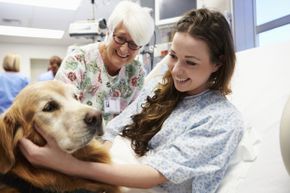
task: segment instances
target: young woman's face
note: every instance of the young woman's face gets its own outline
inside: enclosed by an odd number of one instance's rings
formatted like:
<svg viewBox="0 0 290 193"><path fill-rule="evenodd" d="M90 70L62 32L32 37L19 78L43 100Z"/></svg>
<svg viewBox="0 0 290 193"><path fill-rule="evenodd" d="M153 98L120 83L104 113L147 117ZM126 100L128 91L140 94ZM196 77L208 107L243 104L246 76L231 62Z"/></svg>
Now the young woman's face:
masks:
<svg viewBox="0 0 290 193"><path fill-rule="evenodd" d="M219 66L216 64L211 63L210 58L209 50L207 44L203 41L199 39L194 38L187 33L183 33L177 32L174 36L172 43L171 49L169 53L170 57L168 64L170 70L173 78L175 87L178 91L187 93L189 95L194 95L200 93L208 88L208 82L210 75L214 72L218 70Z"/></svg>
<svg viewBox="0 0 290 193"><path fill-rule="evenodd" d="M139 52L139 46L136 45L132 39L128 31L124 25L120 23L115 29L113 33L114 34L110 34L110 38L108 43L107 46L107 58L110 62L110 68L119 69L124 65L130 63L136 56ZM132 49L129 47L132 47L136 49ZM138 46L136 47L133 46Z"/></svg>

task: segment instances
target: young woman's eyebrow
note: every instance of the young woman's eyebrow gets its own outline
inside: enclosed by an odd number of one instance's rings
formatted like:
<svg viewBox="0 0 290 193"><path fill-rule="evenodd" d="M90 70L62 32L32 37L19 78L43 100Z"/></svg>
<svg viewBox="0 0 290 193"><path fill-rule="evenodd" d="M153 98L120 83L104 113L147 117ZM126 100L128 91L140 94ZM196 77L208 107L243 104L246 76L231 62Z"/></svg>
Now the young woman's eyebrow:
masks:
<svg viewBox="0 0 290 193"><path fill-rule="evenodd" d="M175 54L175 51L171 49L168 51L172 53Z"/></svg>
<svg viewBox="0 0 290 193"><path fill-rule="evenodd" d="M194 59L200 61L200 59L194 56L188 55L190 56L185 56L186 59ZM174 50L170 49L169 52L173 53L171 54L176 54Z"/></svg>
<svg viewBox="0 0 290 193"><path fill-rule="evenodd" d="M194 56L185 56L185 58L190 59L194 59L200 61L200 59Z"/></svg>

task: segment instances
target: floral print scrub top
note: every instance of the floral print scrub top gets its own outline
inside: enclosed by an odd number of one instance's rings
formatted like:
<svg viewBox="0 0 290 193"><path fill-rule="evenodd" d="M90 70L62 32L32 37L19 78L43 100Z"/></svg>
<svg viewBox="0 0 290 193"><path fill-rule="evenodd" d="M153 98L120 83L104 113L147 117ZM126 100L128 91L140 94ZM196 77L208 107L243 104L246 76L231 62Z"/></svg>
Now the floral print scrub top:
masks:
<svg viewBox="0 0 290 193"><path fill-rule="evenodd" d="M107 72L106 68L99 51L99 47L100 43L93 43L76 49L64 59L55 77L55 79L74 85L77 88L76 95L81 102L94 107L103 112L103 117L105 124L116 115L116 113L104 112L104 101L113 97L118 99L120 106L120 111L121 111L136 98L143 85L144 81L145 71L140 62L134 60L132 63L124 65L116 76L110 76Z"/></svg>
<svg viewBox="0 0 290 193"><path fill-rule="evenodd" d="M238 145L241 139L243 133L244 125L241 114L219 91L208 90L197 95L191 96L186 96L177 106L163 124L161 129L149 142L149 152L144 156L140 158L141 163L148 165L154 168L164 175L169 181L156 187L154 189L158 189L168 193L215 193L221 183L229 164L229 161ZM105 134L104 139L111 141L118 135L124 126L132 122L131 115L135 114L141 111L141 105L145 100L147 95L152 95L152 88L147 89L147 82L144 89L136 100L130 105L118 116L108 123Z"/></svg>

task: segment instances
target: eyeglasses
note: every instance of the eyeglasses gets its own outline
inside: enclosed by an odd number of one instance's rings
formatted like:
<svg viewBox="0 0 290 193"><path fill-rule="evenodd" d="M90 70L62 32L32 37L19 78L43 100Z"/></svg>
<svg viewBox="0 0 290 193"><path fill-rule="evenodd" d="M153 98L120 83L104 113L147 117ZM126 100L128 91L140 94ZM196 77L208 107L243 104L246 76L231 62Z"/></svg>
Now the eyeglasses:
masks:
<svg viewBox="0 0 290 193"><path fill-rule="evenodd" d="M143 46L140 46L136 45L133 41L129 41L124 37L113 34L113 38L115 42L116 43L120 45L122 45L126 43L128 43L128 47L132 50L137 50Z"/></svg>

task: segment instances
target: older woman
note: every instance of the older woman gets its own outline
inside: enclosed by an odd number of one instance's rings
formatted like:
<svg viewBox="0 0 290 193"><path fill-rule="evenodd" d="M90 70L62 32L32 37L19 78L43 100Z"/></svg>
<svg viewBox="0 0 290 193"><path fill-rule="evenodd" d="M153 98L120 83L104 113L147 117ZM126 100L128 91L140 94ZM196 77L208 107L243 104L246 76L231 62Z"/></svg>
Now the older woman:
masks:
<svg viewBox="0 0 290 193"><path fill-rule="evenodd" d="M148 12L137 4L129 1L121 1L116 7L108 19L108 33L105 42L90 44L75 50L65 58L55 78L76 86L78 91L77 96L80 101L103 111L105 123L118 114L129 104L136 98L143 84L145 73L143 66L138 61L134 60L141 47L149 42L154 30L154 21Z"/></svg>

